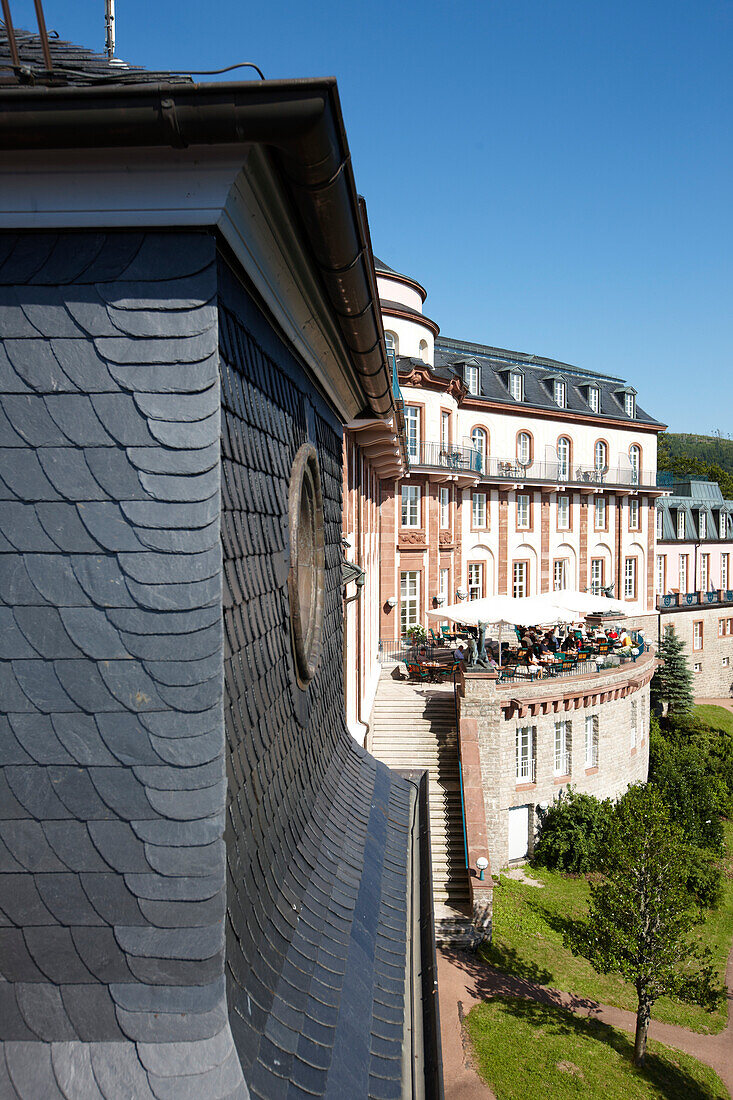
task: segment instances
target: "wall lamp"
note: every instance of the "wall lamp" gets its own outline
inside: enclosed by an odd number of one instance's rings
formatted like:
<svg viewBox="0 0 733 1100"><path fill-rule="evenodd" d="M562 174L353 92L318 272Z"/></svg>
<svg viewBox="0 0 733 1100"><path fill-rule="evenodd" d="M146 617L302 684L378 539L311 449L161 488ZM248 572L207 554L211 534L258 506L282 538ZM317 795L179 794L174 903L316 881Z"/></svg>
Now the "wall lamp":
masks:
<svg viewBox="0 0 733 1100"><path fill-rule="evenodd" d="M459 587L456 591L457 598L460 600L464 600L468 598L468 593L467 589L463 587Z"/></svg>
<svg viewBox="0 0 733 1100"><path fill-rule="evenodd" d="M479 880L483 882L485 872L489 865L489 862L487 858L483 856L477 858L476 862L476 866L479 871Z"/></svg>
<svg viewBox="0 0 733 1100"><path fill-rule="evenodd" d="M439 594L434 596L434 602L437 607L445 603L446 598L444 594Z"/></svg>
<svg viewBox="0 0 733 1100"><path fill-rule="evenodd" d="M397 604L397 597L391 596L386 601L386 603L390 608L394 608Z"/></svg>

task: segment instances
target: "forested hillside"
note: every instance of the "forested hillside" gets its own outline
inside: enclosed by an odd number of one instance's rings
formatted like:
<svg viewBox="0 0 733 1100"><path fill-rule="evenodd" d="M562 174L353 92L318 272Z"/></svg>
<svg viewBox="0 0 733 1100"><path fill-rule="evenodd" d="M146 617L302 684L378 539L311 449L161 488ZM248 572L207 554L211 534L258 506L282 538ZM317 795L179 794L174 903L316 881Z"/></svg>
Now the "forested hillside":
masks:
<svg viewBox="0 0 733 1100"><path fill-rule="evenodd" d="M665 432L659 435L658 446L658 470L668 470L679 476L690 475L700 475L719 483L724 499L733 499L733 439L720 436L707 436L690 434Z"/></svg>

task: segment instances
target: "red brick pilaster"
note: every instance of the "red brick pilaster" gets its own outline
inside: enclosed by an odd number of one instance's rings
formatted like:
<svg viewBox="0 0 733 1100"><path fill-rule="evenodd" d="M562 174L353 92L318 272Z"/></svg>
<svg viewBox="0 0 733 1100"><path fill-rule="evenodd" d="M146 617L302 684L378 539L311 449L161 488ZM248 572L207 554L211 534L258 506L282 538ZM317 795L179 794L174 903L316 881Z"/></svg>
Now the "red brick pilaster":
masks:
<svg viewBox="0 0 733 1100"><path fill-rule="evenodd" d="M498 511L499 515L498 524L498 576L497 595L508 595L508 494L500 490L498 497Z"/></svg>
<svg viewBox="0 0 733 1100"><path fill-rule="evenodd" d="M589 582L588 574L589 566L589 513L595 498L589 495L584 497L580 495L579 546L579 574L578 583L581 591L587 589ZM571 494L571 509L573 509L578 498L578 494Z"/></svg>
<svg viewBox="0 0 733 1100"><path fill-rule="evenodd" d="M385 640L396 640L399 636L398 607L390 609L386 605L386 600L392 596L399 598L398 558L396 528L396 517L397 503L400 492L400 482L385 481L381 483L381 497L379 509L380 549L380 637Z"/></svg>
<svg viewBox="0 0 733 1100"><path fill-rule="evenodd" d="M549 554L550 532L550 495L542 493L540 507L541 531L541 551L540 574L540 593L550 592L550 567Z"/></svg>

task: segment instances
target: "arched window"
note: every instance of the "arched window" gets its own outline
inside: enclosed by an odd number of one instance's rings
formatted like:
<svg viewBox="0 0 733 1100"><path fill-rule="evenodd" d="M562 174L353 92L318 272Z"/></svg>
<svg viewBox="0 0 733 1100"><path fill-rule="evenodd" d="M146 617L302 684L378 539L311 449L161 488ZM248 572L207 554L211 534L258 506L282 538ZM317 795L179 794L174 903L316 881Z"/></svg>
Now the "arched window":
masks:
<svg viewBox="0 0 733 1100"><path fill-rule="evenodd" d="M639 484L639 478L641 462L641 450L639 446L635 444L632 444L629 449L629 457L632 475L632 484Z"/></svg>
<svg viewBox="0 0 733 1100"><path fill-rule="evenodd" d="M601 440L598 440L595 445L595 466L596 470L602 470L607 467L607 447L605 442Z"/></svg>
<svg viewBox="0 0 733 1100"><path fill-rule="evenodd" d="M398 339L396 334L390 331L385 331L385 343L388 352L393 352L398 355Z"/></svg>
<svg viewBox="0 0 733 1100"><path fill-rule="evenodd" d="M520 432L517 438L517 459L519 464L523 466L528 466L531 462L531 437L529 433L525 432Z"/></svg>
<svg viewBox="0 0 733 1100"><path fill-rule="evenodd" d="M428 363L428 345L427 341L423 339L424 340L420 340L419 347L419 356L422 361Z"/></svg>
<svg viewBox="0 0 733 1100"><path fill-rule="evenodd" d="M569 479L570 475L570 461L571 447L570 440L566 437L560 437L557 444L558 466L558 479L564 481Z"/></svg>
<svg viewBox="0 0 733 1100"><path fill-rule="evenodd" d="M474 450L477 452L476 458L479 471L482 472L486 469L487 445L487 434L485 430L479 427L475 427L471 433L471 439Z"/></svg>

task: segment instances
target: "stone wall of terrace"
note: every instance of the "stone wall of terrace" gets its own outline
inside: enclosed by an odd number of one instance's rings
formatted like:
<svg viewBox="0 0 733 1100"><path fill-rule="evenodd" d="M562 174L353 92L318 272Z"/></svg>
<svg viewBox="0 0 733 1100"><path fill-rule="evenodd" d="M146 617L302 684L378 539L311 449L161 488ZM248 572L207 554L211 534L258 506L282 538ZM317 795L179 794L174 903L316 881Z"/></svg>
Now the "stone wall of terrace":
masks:
<svg viewBox="0 0 733 1100"><path fill-rule="evenodd" d="M464 786L468 847L471 854L476 846L471 839L484 830L493 872L518 857L516 823L510 826L510 809L527 808L526 854L531 853L538 824L544 809L568 787L603 798L620 796L630 784L646 780L648 768L649 684L657 663L654 654L650 653L615 668L569 677L550 678L533 682L498 685L494 673L465 673L459 691L459 733L462 754L465 746L468 750L464 768ZM529 749L522 764L517 730L531 730L524 740ZM566 722L564 748L561 735L555 727ZM480 772L480 791L476 779L476 745Z"/></svg>

